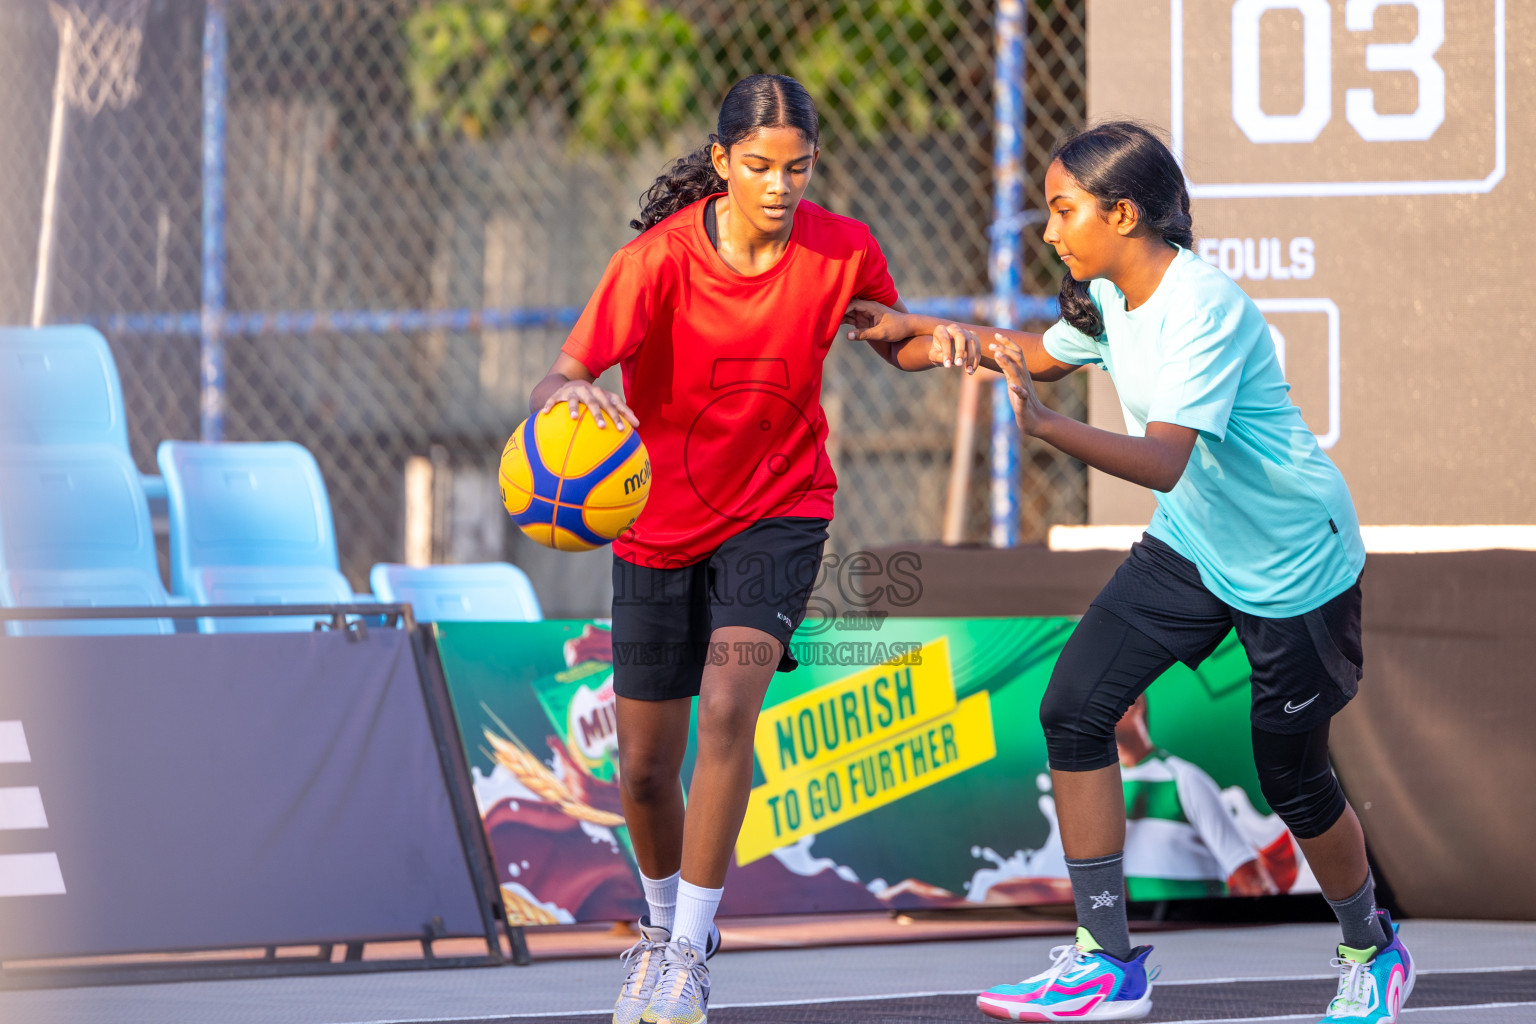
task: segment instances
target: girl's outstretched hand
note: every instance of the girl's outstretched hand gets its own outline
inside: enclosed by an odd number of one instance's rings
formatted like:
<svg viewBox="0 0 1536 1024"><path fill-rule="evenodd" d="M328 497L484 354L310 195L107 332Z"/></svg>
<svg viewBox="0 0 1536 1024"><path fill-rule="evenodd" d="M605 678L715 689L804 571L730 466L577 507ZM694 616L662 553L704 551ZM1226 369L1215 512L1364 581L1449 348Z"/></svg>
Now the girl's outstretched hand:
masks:
<svg viewBox="0 0 1536 1024"><path fill-rule="evenodd" d="M903 341L914 335L905 314L876 301L865 299L854 299L845 313L843 320L854 328L848 332L848 339L891 343Z"/></svg>
<svg viewBox="0 0 1536 1024"><path fill-rule="evenodd" d="M606 428L605 413L609 422L622 431L621 419L638 429L638 418L621 398L598 387L593 382L584 380L571 380L560 386L545 402L539 414L548 412L561 402L567 402L571 418L578 419L582 406L587 406L599 428Z"/></svg>
<svg viewBox="0 0 1536 1024"><path fill-rule="evenodd" d="M995 333L990 348L993 356L1008 381L1010 402L1021 430L1027 435L1035 436L1042 422L1050 413L1038 397L1033 380L1025 364L1023 353L1019 346L1001 334Z"/></svg>
<svg viewBox="0 0 1536 1024"><path fill-rule="evenodd" d="M940 324L934 328L929 353L930 362L935 366L956 367L963 366L967 374L974 374L980 359L980 349L979 340L975 332L958 324Z"/></svg>
<svg viewBox="0 0 1536 1024"><path fill-rule="evenodd" d="M887 344L897 344L926 335L931 320L924 321L872 300L854 299L842 319L853 327L847 333L848 339ZM956 323L933 326L928 351L931 366L964 367L967 373L974 373L980 361L980 345L976 333Z"/></svg>

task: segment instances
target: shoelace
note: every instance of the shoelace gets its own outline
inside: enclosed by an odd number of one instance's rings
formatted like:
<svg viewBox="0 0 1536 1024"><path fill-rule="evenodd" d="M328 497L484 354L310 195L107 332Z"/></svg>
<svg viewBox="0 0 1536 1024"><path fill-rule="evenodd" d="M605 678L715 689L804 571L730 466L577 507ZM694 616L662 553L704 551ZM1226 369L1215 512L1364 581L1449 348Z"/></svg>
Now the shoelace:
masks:
<svg viewBox="0 0 1536 1024"><path fill-rule="evenodd" d="M1373 1001L1375 982L1375 978L1368 969L1368 964L1344 958L1336 957L1331 960L1331 965L1341 971L1340 986L1338 993L1330 1004L1328 1011L1368 1009Z"/></svg>
<svg viewBox="0 0 1536 1024"><path fill-rule="evenodd" d="M676 954L670 946L663 954L656 991L669 999L681 1000L687 1006L699 1000L702 980L707 971L701 951L695 949L687 939L679 939L675 944Z"/></svg>
<svg viewBox="0 0 1536 1024"><path fill-rule="evenodd" d="M650 960L645 954L654 955L665 949L665 944L648 938L643 937L620 955L620 962L628 968L622 991L625 995L638 995L639 993L633 990L650 965Z"/></svg>
<svg viewBox="0 0 1536 1024"><path fill-rule="evenodd" d="M1055 947L1050 951L1053 958L1052 967L1046 972L1044 980L1048 982L1055 982L1085 959L1087 955L1074 943Z"/></svg>

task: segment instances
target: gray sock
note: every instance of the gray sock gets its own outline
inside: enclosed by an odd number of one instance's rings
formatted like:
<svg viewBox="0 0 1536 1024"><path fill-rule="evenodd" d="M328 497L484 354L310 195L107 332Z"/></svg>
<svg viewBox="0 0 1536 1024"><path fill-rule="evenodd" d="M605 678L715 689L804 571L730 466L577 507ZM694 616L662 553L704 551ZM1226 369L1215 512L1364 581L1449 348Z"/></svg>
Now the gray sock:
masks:
<svg viewBox="0 0 1536 1024"><path fill-rule="evenodd" d="M1129 960L1131 946L1125 904L1125 884L1123 870L1123 851L1108 856L1081 860L1067 859L1066 863L1071 881L1079 925L1087 929L1105 952L1122 961Z"/></svg>
<svg viewBox="0 0 1536 1024"><path fill-rule="evenodd" d="M1327 899L1342 927L1345 946L1356 949L1367 949L1373 946L1380 950L1391 943L1391 937L1387 935L1383 920L1377 913L1373 877L1368 873L1366 880L1356 893L1344 900L1338 901Z"/></svg>

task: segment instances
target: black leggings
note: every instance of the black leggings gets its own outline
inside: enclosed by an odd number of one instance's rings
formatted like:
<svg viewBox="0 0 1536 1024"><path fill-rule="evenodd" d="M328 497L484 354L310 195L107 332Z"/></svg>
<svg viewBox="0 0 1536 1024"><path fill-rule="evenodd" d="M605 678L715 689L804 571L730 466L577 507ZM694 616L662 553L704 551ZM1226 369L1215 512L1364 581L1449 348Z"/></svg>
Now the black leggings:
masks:
<svg viewBox="0 0 1536 1024"><path fill-rule="evenodd" d="M1040 714L1051 769L1061 771L1093 771L1117 763L1118 757L1114 736L1115 725L1138 696L1177 660L1161 644L1100 607L1092 606L1084 616L1058 659L1041 705ZM1328 761L1327 746L1329 723L1325 720L1310 731L1297 734L1278 734L1252 727L1252 742L1260 786L1266 800L1295 836L1308 839L1322 834L1341 817L1347 802Z"/></svg>

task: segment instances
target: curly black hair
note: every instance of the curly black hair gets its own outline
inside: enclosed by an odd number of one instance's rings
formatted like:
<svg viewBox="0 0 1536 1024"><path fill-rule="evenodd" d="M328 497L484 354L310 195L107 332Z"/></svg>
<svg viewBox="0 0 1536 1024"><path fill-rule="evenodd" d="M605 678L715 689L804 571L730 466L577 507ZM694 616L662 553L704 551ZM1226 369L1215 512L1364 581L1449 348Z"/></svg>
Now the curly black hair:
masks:
<svg viewBox="0 0 1536 1024"><path fill-rule="evenodd" d="M727 149L766 128L789 127L799 130L814 146L819 140L819 121L814 102L801 84L789 76L759 73L740 80L728 92L718 114L717 129L699 149L675 161L640 198L641 216L629 225L641 233L701 198L727 190L727 183L715 171L712 160L712 145L718 143Z"/></svg>

